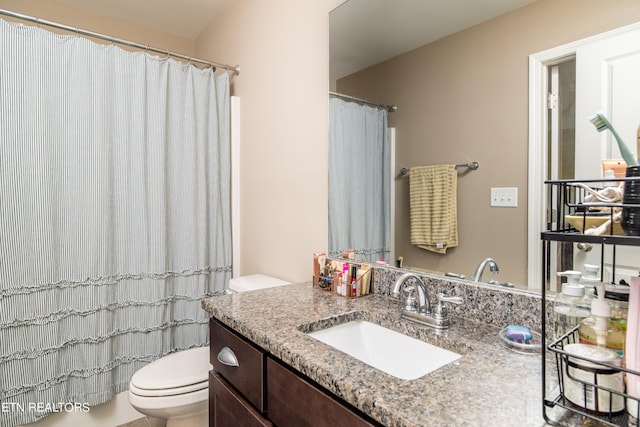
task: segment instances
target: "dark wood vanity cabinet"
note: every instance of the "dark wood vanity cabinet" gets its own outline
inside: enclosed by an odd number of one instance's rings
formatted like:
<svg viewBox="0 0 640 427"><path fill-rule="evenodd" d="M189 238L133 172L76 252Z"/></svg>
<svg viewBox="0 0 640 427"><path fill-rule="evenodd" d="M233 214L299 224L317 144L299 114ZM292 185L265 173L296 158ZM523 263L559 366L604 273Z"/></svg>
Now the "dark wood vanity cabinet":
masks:
<svg viewBox="0 0 640 427"><path fill-rule="evenodd" d="M210 358L214 369L209 376L209 427L265 427L269 426L288 427L354 427L379 425L305 378L215 319L211 319L210 328ZM223 361L219 360L218 356L225 347L233 352L237 360L237 366L229 366L225 353L220 357Z"/></svg>
<svg viewBox="0 0 640 427"><path fill-rule="evenodd" d="M343 426L354 427L375 426L355 411L302 377L283 364L270 357L267 361L267 405L269 417L275 424L281 427L328 427Z"/></svg>
<svg viewBox="0 0 640 427"><path fill-rule="evenodd" d="M218 374L211 370L209 377L209 423L210 427L229 427L233 426L252 427L270 427L274 425L261 414L236 390Z"/></svg>
<svg viewBox="0 0 640 427"><path fill-rule="evenodd" d="M210 361L214 369L234 387L261 413L266 412L266 388L265 371L266 355L265 351L254 345L238 334L213 318L210 323ZM228 357L230 353L236 358L237 366L231 366L225 362L225 351Z"/></svg>
<svg viewBox="0 0 640 427"><path fill-rule="evenodd" d="M209 427L257 427L274 425L266 418L266 355L265 351L256 346L215 319L210 320L210 361L214 369L209 374Z"/></svg>

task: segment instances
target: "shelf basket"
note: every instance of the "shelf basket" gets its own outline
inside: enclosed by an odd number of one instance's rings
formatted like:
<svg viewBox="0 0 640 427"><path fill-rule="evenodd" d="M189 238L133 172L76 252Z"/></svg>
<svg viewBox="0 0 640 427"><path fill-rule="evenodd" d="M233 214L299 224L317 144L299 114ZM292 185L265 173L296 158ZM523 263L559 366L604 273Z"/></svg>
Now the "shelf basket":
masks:
<svg viewBox="0 0 640 427"><path fill-rule="evenodd" d="M577 236L584 237L583 241L604 238L615 238L626 244L631 236L627 236L620 224L620 215L623 209L640 209L640 204L623 203L621 199L615 202L605 202L589 200L590 195L600 192L607 188L617 188L624 184L640 182L640 177L625 177L623 178L605 178L585 180L576 179L554 180L546 181L548 194L548 200L546 224L546 233L566 235L568 237L560 240L566 240ZM602 232L593 235L593 230L602 226Z"/></svg>
<svg viewBox="0 0 640 427"><path fill-rule="evenodd" d="M549 407L558 406L611 426L628 426L630 418L626 409L629 403L635 407L635 422L638 418L639 400L627 394L625 390L625 375L640 375L640 372L630 370L617 365L602 362L574 354L568 353L565 349L570 344L579 343L579 333L576 327L549 345L548 349L555 355L555 359L559 386L553 395L544 399L545 406Z"/></svg>

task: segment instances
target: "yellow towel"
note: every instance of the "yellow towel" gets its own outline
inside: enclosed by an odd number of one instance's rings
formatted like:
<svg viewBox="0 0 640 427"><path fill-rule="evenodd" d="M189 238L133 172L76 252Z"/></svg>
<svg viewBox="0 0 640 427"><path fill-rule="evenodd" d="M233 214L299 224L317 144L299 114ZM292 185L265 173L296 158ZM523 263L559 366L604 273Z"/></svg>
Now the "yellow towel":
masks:
<svg viewBox="0 0 640 427"><path fill-rule="evenodd" d="M448 248L458 246L457 215L457 203L456 199L457 181L457 174L455 165L436 165L432 166L413 167L410 170L410 207L411 243L421 248L431 251L444 254Z"/></svg>

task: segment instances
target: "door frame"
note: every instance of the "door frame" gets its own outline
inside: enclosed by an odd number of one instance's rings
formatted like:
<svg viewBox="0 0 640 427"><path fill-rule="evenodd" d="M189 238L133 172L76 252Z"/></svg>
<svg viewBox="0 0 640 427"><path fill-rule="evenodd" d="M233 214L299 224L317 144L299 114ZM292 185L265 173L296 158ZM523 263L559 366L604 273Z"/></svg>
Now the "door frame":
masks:
<svg viewBox="0 0 640 427"><path fill-rule="evenodd" d="M624 34L631 31L640 30L640 23L636 23L533 54L529 56L529 119L528 142L528 246L528 289L534 291L542 291L542 243L540 234L545 228L545 208L547 204L546 190L544 184L548 162L546 154L548 125L547 120L548 67L575 55L579 48L588 44Z"/></svg>

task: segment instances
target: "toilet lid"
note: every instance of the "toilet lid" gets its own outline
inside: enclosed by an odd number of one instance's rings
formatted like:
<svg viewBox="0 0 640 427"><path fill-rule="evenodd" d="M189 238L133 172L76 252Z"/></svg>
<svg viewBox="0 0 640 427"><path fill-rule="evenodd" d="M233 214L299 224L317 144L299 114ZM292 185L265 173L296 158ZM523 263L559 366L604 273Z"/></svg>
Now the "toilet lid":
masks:
<svg viewBox="0 0 640 427"><path fill-rule="evenodd" d="M141 390L163 390L181 388L205 382L208 380L208 373L212 368L209 362L209 347L207 346L177 352L161 358L147 365L136 372L131 379L131 385L135 388Z"/></svg>

